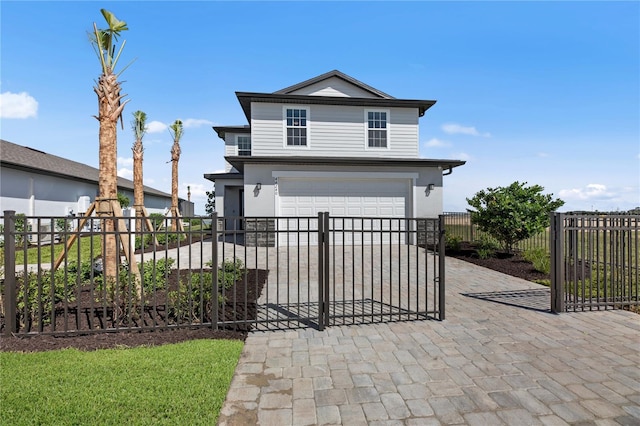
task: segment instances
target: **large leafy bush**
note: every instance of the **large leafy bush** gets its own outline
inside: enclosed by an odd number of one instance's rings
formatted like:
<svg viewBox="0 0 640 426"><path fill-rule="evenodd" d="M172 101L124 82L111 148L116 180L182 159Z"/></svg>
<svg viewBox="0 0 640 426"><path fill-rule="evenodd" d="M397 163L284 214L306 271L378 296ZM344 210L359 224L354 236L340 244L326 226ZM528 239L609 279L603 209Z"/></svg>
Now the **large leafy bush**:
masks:
<svg viewBox="0 0 640 426"><path fill-rule="evenodd" d="M467 198L467 202L474 209L467 209L471 215L472 222L478 225L481 230L487 233L497 240L505 251L512 252L514 245L518 242L543 231L549 224L549 213L564 205L564 201L557 199L553 199L551 194L541 194L544 189L541 185L526 186L527 182L521 183L517 181L506 187L489 188L478 192L471 198Z"/></svg>

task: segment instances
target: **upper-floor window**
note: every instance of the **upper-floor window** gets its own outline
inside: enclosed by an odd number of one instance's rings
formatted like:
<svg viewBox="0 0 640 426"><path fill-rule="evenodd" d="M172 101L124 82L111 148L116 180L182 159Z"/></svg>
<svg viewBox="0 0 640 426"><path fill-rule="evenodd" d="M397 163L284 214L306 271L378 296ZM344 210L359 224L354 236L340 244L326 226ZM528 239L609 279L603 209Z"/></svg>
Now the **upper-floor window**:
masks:
<svg viewBox="0 0 640 426"><path fill-rule="evenodd" d="M388 113L385 111L366 111L367 119L367 141L368 147L376 148L380 147L385 149L388 145Z"/></svg>
<svg viewBox="0 0 640 426"><path fill-rule="evenodd" d="M285 108L286 134L286 146L307 146L307 133L308 127L307 123L308 111L306 108Z"/></svg>
<svg viewBox="0 0 640 426"><path fill-rule="evenodd" d="M251 156L251 141L250 136L237 136L238 156Z"/></svg>

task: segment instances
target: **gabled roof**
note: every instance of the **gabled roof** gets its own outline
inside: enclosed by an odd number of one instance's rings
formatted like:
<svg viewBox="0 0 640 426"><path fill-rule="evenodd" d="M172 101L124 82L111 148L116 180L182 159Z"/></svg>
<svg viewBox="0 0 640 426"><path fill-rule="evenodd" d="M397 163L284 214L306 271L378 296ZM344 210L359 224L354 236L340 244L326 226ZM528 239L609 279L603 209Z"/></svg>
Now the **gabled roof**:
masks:
<svg viewBox="0 0 640 426"><path fill-rule="evenodd" d="M243 92L235 92L248 121L251 122L251 102L294 104L314 104L333 105L362 106L375 108L384 107L393 107L416 108L420 117L432 106L437 102L433 100L397 99L389 95L363 83L337 70L329 72L273 93ZM373 97L326 96L293 94L301 89L331 78L338 78L356 86L367 93L371 93Z"/></svg>
<svg viewBox="0 0 640 426"><path fill-rule="evenodd" d="M333 70L326 73L278 91L274 92L274 94L291 94L291 93L319 82L334 77L341 79L358 87L368 92L377 97L389 99L393 99L395 98L360 81L337 70Z"/></svg>
<svg viewBox="0 0 640 426"><path fill-rule="evenodd" d="M99 170L93 167L77 162L46 153L42 151L19 145L0 139L0 166L12 168L20 170L37 172L41 174L97 184L99 180ZM155 189L144 185L144 190L145 194L171 198L170 194ZM133 190L134 186L132 181L118 176L117 187L126 189Z"/></svg>

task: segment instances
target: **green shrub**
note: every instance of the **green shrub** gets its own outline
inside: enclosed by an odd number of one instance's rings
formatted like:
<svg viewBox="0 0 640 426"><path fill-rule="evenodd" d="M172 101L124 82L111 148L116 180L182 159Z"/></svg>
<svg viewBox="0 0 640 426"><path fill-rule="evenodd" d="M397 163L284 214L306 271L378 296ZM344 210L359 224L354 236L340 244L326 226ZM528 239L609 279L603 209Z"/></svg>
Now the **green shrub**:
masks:
<svg viewBox="0 0 640 426"><path fill-rule="evenodd" d="M166 218L163 214L159 213L150 213L149 218L153 225L155 230L159 229L161 225L165 223Z"/></svg>
<svg viewBox="0 0 640 426"><path fill-rule="evenodd" d="M533 248L525 251L523 254L524 259L532 263L535 270L546 274L550 274L550 253L542 248Z"/></svg>
<svg viewBox="0 0 640 426"><path fill-rule="evenodd" d="M446 250L457 251L459 251L461 247L462 238L458 236L451 235L447 233L445 233L445 244Z"/></svg>
<svg viewBox="0 0 640 426"><path fill-rule="evenodd" d="M500 247L499 243L493 238L485 234L481 234L479 239L476 243L476 251L480 259L485 259L490 258L495 256L495 253Z"/></svg>
<svg viewBox="0 0 640 426"><path fill-rule="evenodd" d="M493 257L495 254L495 250L483 248L478 248L476 251L479 258L482 259L487 259Z"/></svg>
<svg viewBox="0 0 640 426"><path fill-rule="evenodd" d="M169 258L165 259L160 259L154 262L154 259L149 260L144 263L139 265L140 272L143 282L143 290L145 294L148 294L166 287L166 279L175 262L174 258Z"/></svg>
<svg viewBox="0 0 640 426"><path fill-rule="evenodd" d="M177 291L170 291L169 296L171 307L171 313L176 319L184 321L202 321L207 322L211 320L213 293L213 274L210 272L204 272L194 271L187 277L182 277L179 283L179 287ZM218 271L218 283L220 293L223 289L229 289L234 285L236 281L243 278L246 272L243 262L236 258L235 262L225 261L222 267ZM218 294L218 302L221 304L225 302L224 296ZM210 261L206 266L212 266Z"/></svg>
<svg viewBox="0 0 640 426"><path fill-rule="evenodd" d="M560 199L553 200L551 195L542 194L544 188L538 185L526 186L527 182L521 183L516 181L507 187L490 188L478 192L471 198L466 200L473 209L466 209L470 212L472 223L478 225L480 230L493 236L500 244L503 250L511 252L517 243L541 232L549 225L549 213L560 207L565 203Z"/></svg>
<svg viewBox="0 0 640 426"><path fill-rule="evenodd" d="M33 328L39 325L46 325L51 323L51 318L52 310L58 302L66 300L70 302L75 301L76 277L77 276L74 272L68 271L65 277L65 270L59 269L53 273L50 271L44 271L40 273L40 277L36 272L20 273L16 274L17 294L17 307L19 315L21 327ZM41 318L43 324L38 324Z"/></svg>
<svg viewBox="0 0 640 426"><path fill-rule="evenodd" d="M180 239L180 241L184 240L184 235L171 232L172 233L160 233L156 234L156 236L157 240L160 245L165 245L176 242Z"/></svg>

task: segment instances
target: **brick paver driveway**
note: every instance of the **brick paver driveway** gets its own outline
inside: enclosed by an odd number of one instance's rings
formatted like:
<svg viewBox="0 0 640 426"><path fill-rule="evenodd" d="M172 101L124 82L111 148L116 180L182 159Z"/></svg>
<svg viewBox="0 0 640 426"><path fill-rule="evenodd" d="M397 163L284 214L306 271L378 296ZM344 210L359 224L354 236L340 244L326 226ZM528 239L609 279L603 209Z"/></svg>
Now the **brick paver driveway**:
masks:
<svg viewBox="0 0 640 426"><path fill-rule="evenodd" d="M321 332L311 329L251 333L247 340L220 418L220 425L407 424L533 425L596 424L640 425L640 316L626 311L604 311L555 315L539 310L541 286L447 257L447 319L443 321L417 321L355 326L333 327ZM504 292L529 289L538 290L529 293L538 300L532 304L512 302L521 307L489 300ZM492 293L492 297L469 297L468 293Z"/></svg>

